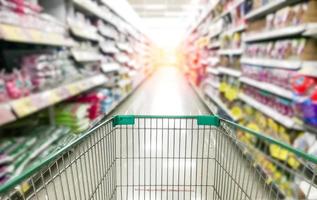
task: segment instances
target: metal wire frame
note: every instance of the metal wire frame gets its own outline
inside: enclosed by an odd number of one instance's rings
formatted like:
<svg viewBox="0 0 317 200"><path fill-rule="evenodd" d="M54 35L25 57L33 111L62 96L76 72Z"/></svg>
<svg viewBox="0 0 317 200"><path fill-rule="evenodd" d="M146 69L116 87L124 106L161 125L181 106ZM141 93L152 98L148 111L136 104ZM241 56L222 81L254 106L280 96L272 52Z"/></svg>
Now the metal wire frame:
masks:
<svg viewBox="0 0 317 200"><path fill-rule="evenodd" d="M76 142L63 150L61 150L62 154L56 154L55 159L47 165L41 165L40 169L30 176L27 180L8 191L5 195L1 196L0 199L34 199L38 200L47 199L61 199L65 200L72 199L116 199L116 175L115 130L113 129L112 122L110 121L104 123L85 135Z"/></svg>
<svg viewBox="0 0 317 200"><path fill-rule="evenodd" d="M202 199L207 199L213 196L213 185L211 175L214 162L214 156L210 147L212 142L211 138L213 133L216 129L210 126L198 127L195 119L181 119L137 118L134 126L128 125L120 126L117 130L117 140L118 178L118 199Z"/></svg>
<svg viewBox="0 0 317 200"><path fill-rule="evenodd" d="M301 160L303 166L296 171L288 166L286 162L281 162L272 158L264 151L263 142L259 142L254 146L247 145L238 139L236 132L237 127L223 120L220 127L197 125L196 118L170 117L160 118L136 117L134 125L125 125L113 126L112 121L102 123L76 142L65 149L48 164L43 165L24 182L28 184L20 184L5 194L1 199L107 199L185 199L281 199L286 196L277 189L275 184L267 183L267 175L263 173L263 169L255 165L256 156L260 154L278 166L285 173L289 173L291 181L305 181L310 185L305 197L295 195L293 199L309 199L311 191L315 188L316 176L314 171L307 177L307 170L311 165L306 161Z"/></svg>
<svg viewBox="0 0 317 200"><path fill-rule="evenodd" d="M317 189L317 184L316 171L312 167L313 163L298 156L295 157L294 153L288 153L284 161L277 160L270 156L269 149L268 150L270 144L265 137L255 137L254 144L251 145L241 141L238 137L236 131L240 129L231 124L222 121L220 129L224 134L219 134L222 136L229 137L232 142L230 146L235 146L242 156L247 162L244 162L250 170L245 170L247 176L240 174L236 180L246 193L240 199L310 199L312 200L317 199L316 193ZM291 194L286 193L282 186L272 178L270 172L266 171L257 160L258 156L265 159L277 167L281 174L286 175L291 186L295 192ZM288 163L289 160L295 158L301 165L296 169L292 168ZM278 145L279 151L288 150L288 149ZM304 183L307 184L305 192L300 186ZM247 181L247 185L242 183ZM252 172L251 176L248 172Z"/></svg>

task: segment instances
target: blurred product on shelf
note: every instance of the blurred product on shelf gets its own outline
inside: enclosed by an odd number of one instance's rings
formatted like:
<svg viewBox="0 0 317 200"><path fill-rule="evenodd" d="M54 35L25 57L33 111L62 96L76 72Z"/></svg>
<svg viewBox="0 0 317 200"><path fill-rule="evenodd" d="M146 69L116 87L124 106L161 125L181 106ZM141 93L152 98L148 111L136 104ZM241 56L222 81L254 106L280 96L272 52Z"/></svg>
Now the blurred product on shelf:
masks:
<svg viewBox="0 0 317 200"><path fill-rule="evenodd" d="M295 98L296 110L299 115L300 118L304 120L304 122L315 127L317 127L317 79L301 75L297 75L299 76L294 76L291 80L291 84L294 91L297 96Z"/></svg>
<svg viewBox="0 0 317 200"><path fill-rule="evenodd" d="M307 60L317 60L317 57L315 53L313 53L317 51L317 42L313 39L298 38L294 39L289 39L270 42L265 42L253 44L249 44L246 49L245 56L252 58L259 58L263 59L264 58L277 59L300 60L298 59Z"/></svg>
<svg viewBox="0 0 317 200"><path fill-rule="evenodd" d="M31 166L42 159L44 159L51 153L57 150L63 146L63 144L70 142L76 137L70 133L70 129L65 127L59 127L46 125L42 125L36 124L36 127L21 127L18 134L17 130L13 136L6 136L1 140L0 145L0 184L4 184L6 182L11 178L20 175L26 168Z"/></svg>
<svg viewBox="0 0 317 200"><path fill-rule="evenodd" d="M56 108L55 120L57 125L69 127L74 133L79 133L89 128L90 121L89 116L89 112L88 110L90 105L89 104L85 102L86 103L64 103L60 105Z"/></svg>
<svg viewBox="0 0 317 200"><path fill-rule="evenodd" d="M246 77L262 82L273 84L281 87L287 89L291 89L290 81L291 79L296 73L297 72L283 69L276 69L260 67L249 65L243 65L242 68L242 73L244 77Z"/></svg>
<svg viewBox="0 0 317 200"><path fill-rule="evenodd" d="M254 87L248 86L249 85L244 85L242 89L243 94L244 94L254 99L264 105L268 106L285 116L292 117L290 118L294 117L295 112L292 105L292 101L276 96L275 95L265 91L262 91Z"/></svg>
<svg viewBox="0 0 317 200"><path fill-rule="evenodd" d="M15 25L20 27L38 29L47 32L51 32L63 34L66 34L66 26L64 25L53 17L47 14L41 13L43 9L40 5L33 2L28 1L10 0L2 0L0 3L0 23Z"/></svg>

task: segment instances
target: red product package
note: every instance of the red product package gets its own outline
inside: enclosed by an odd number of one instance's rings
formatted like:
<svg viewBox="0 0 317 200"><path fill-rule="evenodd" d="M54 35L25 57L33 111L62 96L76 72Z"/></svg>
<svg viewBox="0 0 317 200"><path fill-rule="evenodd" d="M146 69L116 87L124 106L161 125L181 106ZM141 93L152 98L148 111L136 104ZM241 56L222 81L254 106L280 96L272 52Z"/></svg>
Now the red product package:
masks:
<svg viewBox="0 0 317 200"><path fill-rule="evenodd" d="M295 93L301 96L308 96L310 94L310 90L316 85L316 80L313 78L302 75L296 75L291 78L291 84L293 89Z"/></svg>

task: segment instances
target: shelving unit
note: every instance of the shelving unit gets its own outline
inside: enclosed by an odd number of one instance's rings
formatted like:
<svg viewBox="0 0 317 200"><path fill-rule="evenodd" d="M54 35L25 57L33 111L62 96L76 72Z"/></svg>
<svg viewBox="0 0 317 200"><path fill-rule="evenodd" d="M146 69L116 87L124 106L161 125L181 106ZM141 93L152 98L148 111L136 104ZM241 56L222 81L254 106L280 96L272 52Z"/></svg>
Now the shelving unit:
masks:
<svg viewBox="0 0 317 200"><path fill-rule="evenodd" d="M273 84L258 81L245 77L241 77L240 80L241 82L252 86L260 89L263 90L267 91L274 94L288 99L292 99L294 95L291 91L280 87Z"/></svg>
<svg viewBox="0 0 317 200"><path fill-rule="evenodd" d="M64 85L54 89L46 91L16 100L8 103L14 112L18 117L24 117L40 110L46 107L50 106L67 99L88 90L100 85L106 83L107 79L102 75L96 75L96 76L72 83Z"/></svg>
<svg viewBox="0 0 317 200"><path fill-rule="evenodd" d="M245 31L247 27L245 24L240 24L242 25L239 25L229 29L229 30L224 31L223 34L232 35L233 33Z"/></svg>
<svg viewBox="0 0 317 200"><path fill-rule="evenodd" d="M77 27L71 26L70 29L73 34L78 37L84 39L95 41L99 41L100 38L99 37L96 33L89 31L89 29L87 30Z"/></svg>
<svg viewBox="0 0 317 200"><path fill-rule="evenodd" d="M236 77L240 77L241 76L241 72L237 70L225 67L218 67L218 70L220 74L225 74Z"/></svg>
<svg viewBox="0 0 317 200"><path fill-rule="evenodd" d="M194 83L190 82L190 86L194 89L195 93L197 94L201 101L202 101L212 114L214 114L218 112L218 109L216 105L214 105L206 100L205 96L201 91L200 89L196 87Z"/></svg>
<svg viewBox="0 0 317 200"><path fill-rule="evenodd" d="M74 43L72 39L64 37L63 35L55 33L42 31L37 29L27 28L15 25L9 24L0 24L0 41L2 40L10 42L24 43L38 45L59 46L61 46L70 47L74 45Z"/></svg>
<svg viewBox="0 0 317 200"><path fill-rule="evenodd" d="M283 115L279 113L272 108L268 106L262 104L258 102L252 98L244 94L240 93L239 96L239 98L247 103L253 107L257 109L273 119L284 125L286 127L295 129L300 130L302 129L302 127L296 123L293 119Z"/></svg>
<svg viewBox="0 0 317 200"><path fill-rule="evenodd" d="M276 1L272 1L261 7L255 10L253 10L249 13L247 14L245 18L248 20L253 20L267 15L286 6L290 5L296 2L299 2L299 0L274 0Z"/></svg>
<svg viewBox="0 0 317 200"><path fill-rule="evenodd" d="M249 58L245 57L241 59L241 63L243 63L253 65L269 67L276 68L292 69L293 70L300 69L306 63L298 60L277 60L269 59L263 58L265 59L259 58Z"/></svg>
<svg viewBox="0 0 317 200"><path fill-rule="evenodd" d="M308 108L309 103L314 104L313 97L308 95L308 88L303 95L295 94L298 89L293 85L300 87L304 80L316 79L317 60L313 52L317 51L316 46L317 30L315 12L313 8L317 5L315 1L286 0L252 1L245 5L243 1L220 1L208 14L204 13L198 22L193 24L188 41L184 41L185 52L184 56L188 66L190 78L201 96L207 96L215 107L212 112L224 117L230 117L242 125L263 133L267 133L276 139L284 141L294 146L294 141L300 138L302 133L314 135L315 131L308 124L315 120L310 111L314 108ZM265 169L261 162L254 159L254 166L269 179L271 185L274 181L274 189L281 198L298 199L298 190L283 187L287 185L298 186L302 183L293 183L293 179L285 178L289 177L276 169L276 173L280 173L286 180L281 180L274 176L274 167L269 171ZM276 162L269 161L273 167L283 159L273 156L272 149L268 149L269 152L264 152L268 158L274 157ZM209 43L202 48L195 44L208 34ZM200 62L191 59L190 55L198 55L202 57ZM238 119L234 119L232 113L243 116ZM290 15L301 11L302 16ZM215 86L215 82L220 82L220 87ZM209 62L209 60L216 60L218 56L218 61ZM307 195L307 188L302 190ZM253 152L247 152L248 155L253 155ZM290 170L296 170L294 165ZM247 136L243 136L245 140L248 140ZM299 81L294 83L294 79ZM218 28L217 23L221 24Z"/></svg>
<svg viewBox="0 0 317 200"><path fill-rule="evenodd" d="M246 42L252 42L266 40L270 40L279 38L288 37L294 36L301 35L307 30L307 25L300 25L302 26L297 26L287 27L276 30L270 30L258 33L251 33L245 36L245 37L243 40Z"/></svg>
<svg viewBox="0 0 317 200"><path fill-rule="evenodd" d="M11 16L18 14L5 4L0 3L0 8L7 11L1 13L0 34L0 66L5 68L6 72L0 76L0 87L6 89L6 97L0 90L0 141L15 139L17 137L29 137L27 130L37 127L46 126L55 130L63 128L68 130L65 136L73 139L64 141L63 137L55 132L47 136L43 145L34 145L34 152L28 155L30 149L26 149L15 159L1 163L1 167L10 167L10 174L6 171L0 172L0 186L4 186L14 176L18 176L35 163L39 162L51 152L57 151L72 142L86 130L93 127L110 114L135 91L142 82L150 75L152 68L150 64L152 53L157 48L143 31L125 10L124 14L115 7L116 2L84 0L59 0L53 7L49 0L27 2L40 9L38 11L32 10L32 17L28 16L30 12L22 12L15 18ZM27 5L20 2L11 2L18 5L23 9ZM1 155L11 153L1 149ZM14 86L14 82L21 83L19 87ZM42 9L46 13L39 13ZM11 23L7 23L9 18ZM10 134L6 134L9 129Z"/></svg>
<svg viewBox="0 0 317 200"><path fill-rule="evenodd" d="M227 107L221 100L221 99L208 91L205 91L205 94L217 104L217 106L218 106L234 121L238 121L240 119L238 118L233 116L231 112Z"/></svg>
<svg viewBox="0 0 317 200"><path fill-rule="evenodd" d="M221 55L228 55L230 56L235 55L239 55L243 54L243 49L222 49L218 51L218 54Z"/></svg>
<svg viewBox="0 0 317 200"><path fill-rule="evenodd" d="M75 50L71 50L72 54L76 61L81 62L92 62L101 60L102 56L99 54L95 52L83 51Z"/></svg>
<svg viewBox="0 0 317 200"><path fill-rule="evenodd" d="M216 75L220 75L218 74L220 73L218 67L217 69L213 68L207 68L206 72L209 73Z"/></svg>

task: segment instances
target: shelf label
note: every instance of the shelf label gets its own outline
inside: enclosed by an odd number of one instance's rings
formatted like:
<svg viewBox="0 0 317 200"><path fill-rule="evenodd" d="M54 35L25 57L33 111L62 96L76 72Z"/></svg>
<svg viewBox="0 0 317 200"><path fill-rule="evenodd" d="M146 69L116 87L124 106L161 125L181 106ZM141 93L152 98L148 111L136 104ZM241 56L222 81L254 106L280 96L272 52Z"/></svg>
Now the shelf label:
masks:
<svg viewBox="0 0 317 200"><path fill-rule="evenodd" d="M49 101L53 104L59 102L63 99L58 92L58 90L54 90L50 92Z"/></svg>
<svg viewBox="0 0 317 200"><path fill-rule="evenodd" d="M22 28L16 26L4 24L1 24L0 27L0 29L2 33L2 37L7 40L16 41L27 41L28 38L27 37L25 33L24 33Z"/></svg>
<svg viewBox="0 0 317 200"><path fill-rule="evenodd" d="M12 107L15 113L20 117L22 117L34 112L36 109L33 104L31 98L27 97L25 98L21 98L23 99L17 100L12 102Z"/></svg>
<svg viewBox="0 0 317 200"><path fill-rule="evenodd" d="M75 95L79 93L80 92L80 88L76 86L78 85L76 83L74 84L68 85L67 88L71 95Z"/></svg>
<svg viewBox="0 0 317 200"><path fill-rule="evenodd" d="M33 42L42 43L44 40L43 35L40 31L36 30L29 30L29 32L33 41Z"/></svg>

